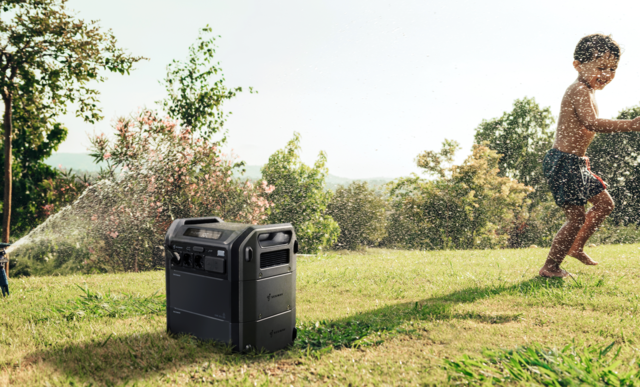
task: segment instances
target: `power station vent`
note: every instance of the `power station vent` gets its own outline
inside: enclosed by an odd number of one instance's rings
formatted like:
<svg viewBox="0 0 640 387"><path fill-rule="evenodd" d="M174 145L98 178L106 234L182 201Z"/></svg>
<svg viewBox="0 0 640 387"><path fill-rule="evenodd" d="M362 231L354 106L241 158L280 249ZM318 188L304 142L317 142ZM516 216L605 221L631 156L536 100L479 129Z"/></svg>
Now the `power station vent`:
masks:
<svg viewBox="0 0 640 387"><path fill-rule="evenodd" d="M279 250L270 252L262 253L260 255L260 268L262 269L270 267L282 265L290 263L290 252L289 248L284 250Z"/></svg>

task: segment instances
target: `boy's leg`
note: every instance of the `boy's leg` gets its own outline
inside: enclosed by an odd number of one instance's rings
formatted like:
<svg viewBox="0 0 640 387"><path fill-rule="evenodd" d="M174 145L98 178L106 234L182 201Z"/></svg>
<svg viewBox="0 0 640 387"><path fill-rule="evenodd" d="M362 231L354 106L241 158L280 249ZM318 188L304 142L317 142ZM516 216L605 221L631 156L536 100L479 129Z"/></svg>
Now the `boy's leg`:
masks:
<svg viewBox="0 0 640 387"><path fill-rule="evenodd" d="M5 294L6 292L6 297L7 295L8 297L9 293L8 285L3 285L1 286L2 290L2 294L4 298Z"/></svg>
<svg viewBox="0 0 640 387"><path fill-rule="evenodd" d="M554 237L550 251L544 266L540 269L539 274L545 277L565 277L570 274L563 270L559 267L562 262L569 251L575 240L585 221L585 211L583 206L571 205L563 208L567 219L565 223Z"/></svg>
<svg viewBox="0 0 640 387"><path fill-rule="evenodd" d="M569 250L568 255L577 259L587 265L597 265L598 263L590 258L583 250L584 246L588 240L602 223L606 217L614 210L614 201L606 190L590 199L589 202L593 205L586 214L584 224L577 235L575 240L572 245L571 249Z"/></svg>

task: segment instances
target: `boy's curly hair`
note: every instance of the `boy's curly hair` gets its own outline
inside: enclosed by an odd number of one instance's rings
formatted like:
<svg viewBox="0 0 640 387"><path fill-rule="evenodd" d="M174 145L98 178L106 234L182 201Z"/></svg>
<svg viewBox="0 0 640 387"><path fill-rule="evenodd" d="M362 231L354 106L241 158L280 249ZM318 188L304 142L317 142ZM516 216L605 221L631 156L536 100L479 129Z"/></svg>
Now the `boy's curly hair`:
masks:
<svg viewBox="0 0 640 387"><path fill-rule="evenodd" d="M619 59L621 54L621 49L618 43L610 37L612 35L594 34L583 37L578 43L574 52L574 59L582 63L587 63L603 56L608 52L617 59Z"/></svg>

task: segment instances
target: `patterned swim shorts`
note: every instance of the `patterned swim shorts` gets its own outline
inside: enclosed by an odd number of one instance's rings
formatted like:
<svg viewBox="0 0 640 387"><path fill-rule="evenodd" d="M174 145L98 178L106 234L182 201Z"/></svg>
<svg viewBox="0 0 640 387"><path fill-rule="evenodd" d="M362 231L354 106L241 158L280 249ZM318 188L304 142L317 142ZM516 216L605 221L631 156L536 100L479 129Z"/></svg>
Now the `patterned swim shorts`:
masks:
<svg viewBox="0 0 640 387"><path fill-rule="evenodd" d="M591 171L588 157L582 157L567 153L562 152L556 149L551 149L546 154L543 161L543 171L555 201L558 206L575 205L585 206L588 200L606 190L607 186L605 182Z"/></svg>

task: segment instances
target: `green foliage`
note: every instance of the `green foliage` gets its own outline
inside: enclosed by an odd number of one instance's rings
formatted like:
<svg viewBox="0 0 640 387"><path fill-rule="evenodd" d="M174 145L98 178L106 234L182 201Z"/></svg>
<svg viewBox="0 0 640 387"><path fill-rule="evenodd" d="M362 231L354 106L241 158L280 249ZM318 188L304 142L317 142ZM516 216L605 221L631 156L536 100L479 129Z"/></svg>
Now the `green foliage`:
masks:
<svg viewBox="0 0 640 387"><path fill-rule="evenodd" d="M562 226L566 220L564 213L553 201L544 201L535 205L531 205L528 213L528 217L523 216L519 216L512 221L508 231L509 237L508 246L517 248L535 245L539 247L550 247L554 237L557 232ZM600 234L597 231L596 235Z"/></svg>
<svg viewBox="0 0 640 387"><path fill-rule="evenodd" d="M339 186L336 190L327 209L327 214L337 222L340 228L340 235L336 247L354 250L366 246L375 246L387 235L386 226L386 203L384 199L370 188L366 182L353 182L347 187Z"/></svg>
<svg viewBox="0 0 640 387"><path fill-rule="evenodd" d="M640 223L640 133L636 132L625 133L597 134L588 151L593 172L600 176L607 182L609 191L617 206L609 217L617 224ZM640 105L619 111L617 119L631 119L640 116Z"/></svg>
<svg viewBox="0 0 640 387"><path fill-rule="evenodd" d="M340 228L334 219L325 212L331 200L332 193L324 189L325 178L328 172L326 165L326 155L322 151L313 167L303 164L300 159L300 136L297 132L285 148L277 151L270 157L268 162L262 169L262 177L270 185L275 186L275 190L268 195L268 200L273 203L266 219L266 223L290 223L294 225L302 253L314 253L323 248L332 246L336 241L340 233Z"/></svg>
<svg viewBox="0 0 640 387"><path fill-rule="evenodd" d="M185 63L175 60L167 66L167 75L163 82L169 96L161 102L170 117L180 121L182 125L193 129L204 138L209 139L214 135L222 130L227 117L221 109L224 101L235 97L237 93L242 91L242 87L228 88L224 85L225 79L219 64L213 62L216 48L215 37L208 36L213 31L208 25L201 30L195 44L189 47L189 56ZM212 82L214 76L218 77Z"/></svg>
<svg viewBox="0 0 640 387"><path fill-rule="evenodd" d="M30 131L20 126L12 141L12 150L14 162L12 166L12 173L14 177L12 205L12 217L11 232L20 235L34 227L43 220L43 206L48 204L47 196L51 194L51 191L47 191L43 185L46 181L58 179L59 172L43 162L58 146L66 138L67 129L56 123L50 131ZM36 134L43 137L36 141L28 136ZM0 153L0 165L4 165L4 153ZM4 197L4 184L0 188L0 197ZM4 144L1 138L0 143ZM15 118L23 118L19 116Z"/></svg>
<svg viewBox="0 0 640 387"><path fill-rule="evenodd" d="M601 225L596 233L589 239L589 243L600 245L615 244L627 244L640 243L640 232L638 224L632 224L624 225L620 224L616 225L614 220L607 218L602 226Z"/></svg>
<svg viewBox="0 0 640 387"><path fill-rule="evenodd" d="M446 167L430 164L427 171L440 170L440 178L433 180L426 180L416 176L400 179L390 184L389 189L392 211L389 226L388 244L410 248L427 249L464 249L506 247L508 239L508 229L512 220L517 216L526 217L527 193L532 192L530 188L508 177L500 176L498 166L500 156L494 151L483 145L474 145L472 154L459 166ZM445 142L441 154L445 154L454 148L451 142Z"/></svg>
<svg viewBox="0 0 640 387"><path fill-rule="evenodd" d="M542 169L542 159L546 151L552 147L555 132L549 128L555 122L549 108L540 108L533 98L515 99L512 111L503 113L501 117L483 121L475 130L475 143L480 144L485 143L490 148L500 154L498 165L500 171L498 176L506 176L514 179L536 190L530 195L534 205L549 198L549 192Z"/></svg>
<svg viewBox="0 0 640 387"><path fill-rule="evenodd" d="M67 0L28 0L20 2L12 19L0 21L0 85L2 89L3 98L15 97L27 100L38 97L46 105L54 109L51 113L55 115L66 112L67 103L74 103L77 107L76 115L90 122L94 122L102 118L97 104L99 92L88 85L92 81L102 82L106 79L100 74L103 69L122 74L128 74L134 63L144 58L129 56L116 45L116 39L110 31L102 33L96 21L85 22L69 12L66 7Z"/></svg>
<svg viewBox="0 0 640 387"><path fill-rule="evenodd" d="M546 348L539 344L528 346L519 347L513 350L484 350L483 359L477 360L466 355L454 361L444 359L449 376L449 381L458 384L481 385L513 385L514 383L530 385L559 386L637 386L640 375L640 370L637 365L628 371L621 371L621 362L617 360L623 347L618 347L617 351L612 351L615 341L608 345L578 348L574 345L568 345L560 350Z"/></svg>
<svg viewBox="0 0 640 387"><path fill-rule="evenodd" d="M425 151L418 155L415 160L418 167L422 168L424 173L434 175L442 178L446 177L446 172L448 171L447 166L450 166L453 161L456 152L461 149L460 144L453 140L445 139L443 143L442 148L439 152L431 151Z"/></svg>
<svg viewBox="0 0 640 387"><path fill-rule="evenodd" d="M91 252L84 240L80 243L61 242L55 243L40 240L29 243L28 246L20 250L20 254L16 255L12 255L10 262L10 271L13 278L36 276L59 275L68 275L76 273L98 273L103 272L85 264L91 257Z"/></svg>

